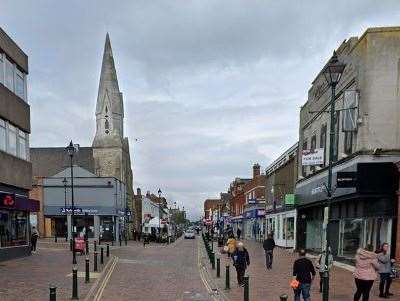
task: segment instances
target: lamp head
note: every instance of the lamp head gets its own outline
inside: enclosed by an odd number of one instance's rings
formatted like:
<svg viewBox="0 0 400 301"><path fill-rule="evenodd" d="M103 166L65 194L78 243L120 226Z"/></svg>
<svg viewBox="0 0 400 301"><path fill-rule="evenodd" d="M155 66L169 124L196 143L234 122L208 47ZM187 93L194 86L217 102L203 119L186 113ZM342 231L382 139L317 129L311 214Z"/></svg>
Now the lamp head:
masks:
<svg viewBox="0 0 400 301"><path fill-rule="evenodd" d="M337 56L336 51L334 51L332 56L328 63L325 67L323 71L323 73L327 82L330 86L336 86L338 83L342 75L346 65L342 63L339 61Z"/></svg>
<svg viewBox="0 0 400 301"><path fill-rule="evenodd" d="M72 157L74 154L76 150L74 144L72 143L72 139L69 144L66 148L66 150L68 154L68 155Z"/></svg>

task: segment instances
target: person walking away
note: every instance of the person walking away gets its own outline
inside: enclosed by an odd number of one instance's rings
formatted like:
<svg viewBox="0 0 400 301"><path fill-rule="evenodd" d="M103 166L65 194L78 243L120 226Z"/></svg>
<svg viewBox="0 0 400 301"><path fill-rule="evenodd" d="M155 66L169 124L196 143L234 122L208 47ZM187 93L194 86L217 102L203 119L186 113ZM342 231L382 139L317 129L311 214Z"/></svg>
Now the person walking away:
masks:
<svg viewBox="0 0 400 301"><path fill-rule="evenodd" d="M263 243L263 247L265 252L266 261L266 265L267 269L272 269L273 257L273 251L276 245L275 246L275 242L271 234L268 234L267 239L265 239Z"/></svg>
<svg viewBox="0 0 400 301"><path fill-rule="evenodd" d="M356 263L354 273L355 283L357 288L354 297L354 301L358 301L362 295L362 301L368 301L371 288L372 288L373 283L377 276L377 271L379 268L379 264L377 258L377 254L372 252L372 247L370 246L366 249L358 248L355 258Z"/></svg>
<svg viewBox="0 0 400 301"><path fill-rule="evenodd" d="M239 241L241 236L241 232L242 232L240 228L238 228L236 232L237 232L237 238Z"/></svg>
<svg viewBox="0 0 400 301"><path fill-rule="evenodd" d="M31 250L34 252L36 252L36 248L37 242L39 235L39 234L35 226L32 227L31 236Z"/></svg>
<svg viewBox="0 0 400 301"><path fill-rule="evenodd" d="M250 264L250 260L249 255L247 250L242 242L238 242L237 245L235 252L233 254L233 258L234 266L236 270L237 274L237 279L239 287L240 286L244 286L244 279L245 271Z"/></svg>
<svg viewBox="0 0 400 301"><path fill-rule="evenodd" d="M387 298L392 295L394 295L389 292L392 280L391 276L392 264L395 262L394 259L391 259L389 253L388 254L389 247L388 243L384 243L381 248L380 252L378 253L377 258L379 264L379 268L378 271L380 276L379 293L380 291L379 297L383 298Z"/></svg>
<svg viewBox="0 0 400 301"><path fill-rule="evenodd" d="M328 265L327 267L325 263L326 261L326 251L324 250L318 257L317 263L316 264L317 268L319 271L320 282L319 283L319 292L322 293L323 274L327 271L329 272L333 265L333 256L332 256L330 247L329 246L328 257Z"/></svg>
<svg viewBox="0 0 400 301"><path fill-rule="evenodd" d="M228 252L226 253L228 253L228 257L232 257L234 252L236 251L236 241L233 235L232 233L227 241Z"/></svg>
<svg viewBox="0 0 400 301"><path fill-rule="evenodd" d="M306 257L306 253L304 249L299 251L299 258L294 261L293 268L293 278L299 282L298 287L294 291L294 301L300 301L300 295L302 295L304 301L310 301L310 292L311 284L314 278L316 273L312 262Z"/></svg>

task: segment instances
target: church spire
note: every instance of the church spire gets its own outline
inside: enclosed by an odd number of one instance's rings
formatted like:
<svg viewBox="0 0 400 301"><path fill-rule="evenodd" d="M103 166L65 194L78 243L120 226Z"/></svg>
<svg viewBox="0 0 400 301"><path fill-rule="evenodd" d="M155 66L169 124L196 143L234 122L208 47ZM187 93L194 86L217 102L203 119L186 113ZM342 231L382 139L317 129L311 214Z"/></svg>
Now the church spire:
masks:
<svg viewBox="0 0 400 301"><path fill-rule="evenodd" d="M107 33L105 41L102 65L101 70L96 109L96 134L93 145L102 145L106 144L109 145L111 141L113 144L117 143L119 144L123 137L123 123L124 113L122 93L120 92L118 82L109 34Z"/></svg>

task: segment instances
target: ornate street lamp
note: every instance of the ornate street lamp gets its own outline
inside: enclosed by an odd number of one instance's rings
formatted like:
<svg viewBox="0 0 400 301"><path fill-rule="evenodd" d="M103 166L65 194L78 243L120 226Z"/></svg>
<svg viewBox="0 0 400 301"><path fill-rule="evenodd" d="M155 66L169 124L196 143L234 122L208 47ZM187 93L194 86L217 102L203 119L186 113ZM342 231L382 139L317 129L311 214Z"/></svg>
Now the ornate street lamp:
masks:
<svg viewBox="0 0 400 301"><path fill-rule="evenodd" d="M161 243L161 198L162 192L160 188L159 188L158 192L159 200L159 204L158 202L159 208L159 239Z"/></svg>
<svg viewBox="0 0 400 301"><path fill-rule="evenodd" d="M75 147L71 140L69 144L66 148L66 150L70 158L70 165L71 185L71 210L72 236L72 241L73 247L72 245L73 258L73 262L71 262L75 265L77 264L76 260L75 243L75 218L74 213L75 209L74 202L74 194L73 173L73 158L76 151Z"/></svg>
<svg viewBox="0 0 400 301"><path fill-rule="evenodd" d="M332 178L333 156L333 146L335 142L335 131L334 127L335 117L335 90L338 83L342 75L346 65L340 62L335 51L334 50L333 55L328 63L323 70L323 73L328 84L331 88L330 116L330 120L329 159L328 174L327 193L328 197L327 216L327 223L325 233L326 233L325 256L325 271L323 274L323 301L329 301L329 270L328 272L329 260L330 245L329 238L329 225L331 213L330 212L332 193Z"/></svg>
<svg viewBox="0 0 400 301"><path fill-rule="evenodd" d="M66 219L67 221L67 180L65 176L62 182L64 186L64 210ZM67 231L65 236L65 240L67 243L68 239L68 225L67 227Z"/></svg>

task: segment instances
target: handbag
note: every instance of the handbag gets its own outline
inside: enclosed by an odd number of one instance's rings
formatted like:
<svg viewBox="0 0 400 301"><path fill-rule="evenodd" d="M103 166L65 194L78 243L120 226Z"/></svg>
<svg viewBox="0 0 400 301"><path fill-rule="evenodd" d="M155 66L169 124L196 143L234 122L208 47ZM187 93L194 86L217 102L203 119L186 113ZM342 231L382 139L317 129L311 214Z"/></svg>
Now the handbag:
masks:
<svg viewBox="0 0 400 301"><path fill-rule="evenodd" d="M395 279L393 278L398 278L399 276L399 275L395 267L393 266L392 265L390 276L390 278Z"/></svg>

